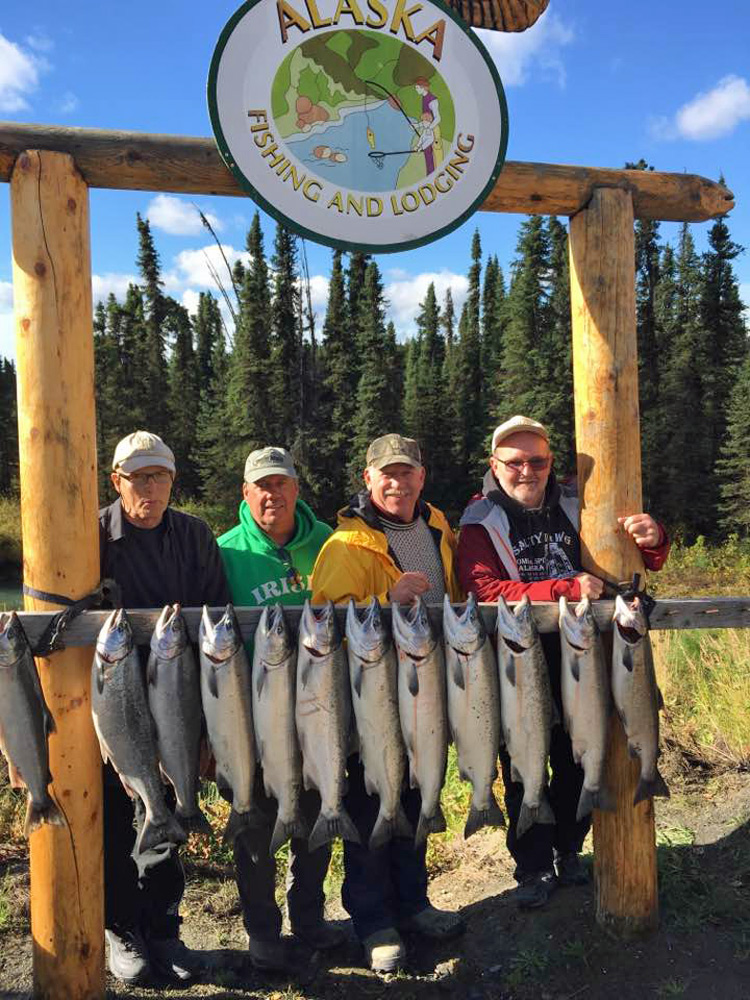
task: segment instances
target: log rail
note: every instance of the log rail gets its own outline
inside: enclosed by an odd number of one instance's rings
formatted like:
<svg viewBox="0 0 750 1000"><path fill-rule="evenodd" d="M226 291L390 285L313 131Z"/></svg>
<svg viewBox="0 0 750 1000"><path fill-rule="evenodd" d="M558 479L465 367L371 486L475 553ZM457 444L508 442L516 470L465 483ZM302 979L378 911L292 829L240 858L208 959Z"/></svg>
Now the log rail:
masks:
<svg viewBox="0 0 750 1000"><path fill-rule="evenodd" d="M658 601L651 615L651 631L693 629L750 627L750 597L709 597L694 599L666 599ZM92 646L110 611L86 611L76 618L65 632L64 641L68 647ZM137 644L148 644L162 608L127 611ZM53 615L49 612L17 612L32 646L36 644ZM537 628L543 633L558 631L558 604L539 602L532 605ZM237 607L236 612L244 640L253 638L262 612L261 608ZM602 631L611 630L614 605L612 600L602 600L592 604L597 623ZM191 639L197 641L201 608L183 608L183 612ZM493 633L495 628L496 604L480 604L480 608L487 632ZM283 608L289 624L296 629L303 607L296 605ZM440 630L442 625L442 605L431 605L428 610L434 625ZM346 608L341 605L335 609L343 631L345 623ZM222 612L223 608L213 608L212 617L216 620ZM390 609L386 607L383 611L384 620L390 623ZM463 605L454 605L458 611Z"/></svg>

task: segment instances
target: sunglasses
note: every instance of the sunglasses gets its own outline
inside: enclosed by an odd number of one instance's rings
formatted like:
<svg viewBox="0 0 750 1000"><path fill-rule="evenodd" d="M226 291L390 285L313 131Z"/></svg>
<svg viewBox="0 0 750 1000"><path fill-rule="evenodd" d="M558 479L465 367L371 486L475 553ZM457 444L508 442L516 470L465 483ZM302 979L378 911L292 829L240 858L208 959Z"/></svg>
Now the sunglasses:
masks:
<svg viewBox="0 0 750 1000"><path fill-rule="evenodd" d="M292 556L286 548L281 547L277 549L278 556L287 565L286 580L293 586L301 587L302 583L302 577L298 569L293 565Z"/></svg>

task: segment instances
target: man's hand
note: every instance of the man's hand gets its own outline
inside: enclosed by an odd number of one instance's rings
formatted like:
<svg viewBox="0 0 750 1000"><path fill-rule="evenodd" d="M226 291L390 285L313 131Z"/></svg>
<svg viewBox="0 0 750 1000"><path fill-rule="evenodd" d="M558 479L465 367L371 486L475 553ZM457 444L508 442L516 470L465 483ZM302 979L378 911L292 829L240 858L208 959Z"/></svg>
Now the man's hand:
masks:
<svg viewBox="0 0 750 1000"><path fill-rule="evenodd" d="M410 604L417 597L427 592L430 588L430 584L426 574L419 572L405 572L399 579L390 589L389 594L391 603L406 604Z"/></svg>
<svg viewBox="0 0 750 1000"><path fill-rule="evenodd" d="M588 597L593 600L598 599L602 594L604 587L603 581L593 575L586 573L580 573L575 578L579 583L581 598Z"/></svg>
<svg viewBox="0 0 750 1000"><path fill-rule="evenodd" d="M658 524L649 514L642 513L618 518L618 522L631 537L638 547L652 549L656 548L660 543L661 532Z"/></svg>

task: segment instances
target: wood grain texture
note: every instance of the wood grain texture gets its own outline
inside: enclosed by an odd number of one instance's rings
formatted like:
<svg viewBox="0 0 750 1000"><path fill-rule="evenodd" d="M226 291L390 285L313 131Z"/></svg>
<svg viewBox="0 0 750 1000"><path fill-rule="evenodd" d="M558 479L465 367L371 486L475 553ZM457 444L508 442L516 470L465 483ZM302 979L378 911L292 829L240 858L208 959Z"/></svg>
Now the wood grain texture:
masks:
<svg viewBox="0 0 750 1000"><path fill-rule="evenodd" d="M733 598L664 599L658 601L651 615L651 630L670 630L750 627L750 596ZM92 646L110 611L87 611L74 620L65 633L65 642L69 647ZM163 609L136 609L128 612L136 643L143 644L149 643L157 618ZM49 612L23 612L19 614L32 647L38 642L53 615ZM531 605L538 630L546 633L558 631L558 604L541 602ZM245 640L252 639L263 609L237 607L235 611ZM604 632L611 631L614 601L601 599L592 605L599 628ZM196 642L202 608L182 608L191 640ZM486 629L492 634L496 624L496 604L480 604L480 609ZM285 606L284 612L291 627L296 630L303 606ZM442 627L442 604L428 607L432 622L439 631ZM343 630L345 624L346 606L335 609ZM385 623L390 624L390 608L384 607L382 611ZM210 610L215 621L222 614L223 608L215 608ZM56 653L50 658L53 666L57 665L60 654ZM463 606L455 605L457 611Z"/></svg>
<svg viewBox="0 0 750 1000"><path fill-rule="evenodd" d="M550 0L446 0L447 4L467 22L470 26L491 29L503 32L521 32L532 26L547 8Z"/></svg>
<svg viewBox="0 0 750 1000"><path fill-rule="evenodd" d="M25 149L46 149L72 155L89 187L240 196L248 196L222 161L213 139L3 122L0 126L0 182L9 180L16 159ZM588 204L596 187L620 188L631 194L636 218L694 222L705 221L730 211L735 205L731 191L713 181L696 175L507 161L482 210L508 213L573 215Z"/></svg>
<svg viewBox="0 0 750 1000"><path fill-rule="evenodd" d="M635 264L632 197L624 189L596 188L588 207L570 220L570 255L574 385L578 482L581 505L581 544L583 568L610 582L630 578L634 572L644 573L639 549L617 525L617 517L642 511L635 291ZM652 930L658 923L658 903L654 815L651 801L632 808L640 765L629 758L621 722L612 714L606 776L616 802L616 812L594 812L594 862L598 921L625 935ZM605 636L605 647L611 656L611 636Z"/></svg>
<svg viewBox="0 0 750 1000"><path fill-rule="evenodd" d="M11 181L14 299L16 335L21 504L25 582L38 589L78 598L91 591L99 577L91 276L88 191L70 156L61 153L27 152L18 159ZM67 818L68 827L44 826L31 836L31 911L35 996L52 1000L81 1000L104 996L104 957L101 758L90 714L90 651L70 648L50 659L37 660L43 691L58 728L49 740L52 793ZM26 608L42 610L56 606L26 598Z"/></svg>

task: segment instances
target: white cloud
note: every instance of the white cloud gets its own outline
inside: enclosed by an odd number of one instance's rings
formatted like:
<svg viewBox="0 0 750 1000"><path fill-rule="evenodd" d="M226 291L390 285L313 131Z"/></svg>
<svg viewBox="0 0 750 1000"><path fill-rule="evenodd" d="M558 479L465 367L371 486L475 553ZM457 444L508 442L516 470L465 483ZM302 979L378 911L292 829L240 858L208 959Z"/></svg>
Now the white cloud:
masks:
<svg viewBox="0 0 750 1000"><path fill-rule="evenodd" d="M700 93L678 110L673 119L663 116L652 119L649 125L650 132L657 139L671 140L680 138L695 141L706 141L730 135L743 120L750 120L750 86L747 80L731 73L720 80L712 90Z"/></svg>
<svg viewBox="0 0 750 1000"><path fill-rule="evenodd" d="M38 87L40 74L47 66L45 60L24 49L0 33L0 111L14 113L29 108L26 97Z"/></svg>
<svg viewBox="0 0 750 1000"><path fill-rule="evenodd" d="M747 322L750 326L750 282L739 283L739 295L744 307L744 314Z"/></svg>
<svg viewBox="0 0 750 1000"><path fill-rule="evenodd" d="M31 48L38 52L47 53L53 50L54 46L54 42L47 36L41 33L26 36L26 44Z"/></svg>
<svg viewBox="0 0 750 1000"><path fill-rule="evenodd" d="M0 281L0 314L12 312L13 306L13 287L12 282Z"/></svg>
<svg viewBox="0 0 750 1000"><path fill-rule="evenodd" d="M237 250L229 244L224 244L220 247L213 243L201 248L181 251L174 259L174 268L162 275L166 291L174 292L182 291L192 286L210 289L215 295L219 294L212 272L212 268L216 271L225 287L231 287L231 280L224 257L231 268L239 258L246 264L249 262L249 254Z"/></svg>
<svg viewBox="0 0 750 1000"><path fill-rule="evenodd" d="M60 98L58 102L58 111L64 114L68 114L78 109L80 103L76 95L69 91L66 91Z"/></svg>
<svg viewBox="0 0 750 1000"><path fill-rule="evenodd" d="M321 275L312 275L310 278L310 293L313 311L317 314L321 309L324 315L328 300L329 279ZM306 293L303 287L302 294L306 296Z"/></svg>
<svg viewBox="0 0 750 1000"><path fill-rule="evenodd" d="M150 203L146 211L146 215L152 225L172 235L197 235L205 230L195 205L171 195L159 194ZM220 231L223 227L220 219L211 213L205 212L205 216L216 231Z"/></svg>
<svg viewBox="0 0 750 1000"><path fill-rule="evenodd" d="M196 315L199 306L200 292L194 289L186 289L183 293L181 299L181 303L186 310L192 315Z"/></svg>
<svg viewBox="0 0 750 1000"><path fill-rule="evenodd" d="M102 275L92 274L92 292L94 304L101 301L106 303L108 297L111 292L122 304L130 284L137 284L139 280L137 276L130 274L108 272Z"/></svg>
<svg viewBox="0 0 750 1000"><path fill-rule="evenodd" d="M482 29L474 29L494 60L505 86L520 86L526 83L532 70L540 71L545 79L553 78L561 88L566 84L566 72L561 50L575 39L575 32L557 15L547 10L532 27L521 33L508 33Z"/></svg>
<svg viewBox="0 0 750 1000"><path fill-rule="evenodd" d="M16 360L16 349L15 338L14 317L12 312L8 313L0 312L0 357L8 358L12 360Z"/></svg>
<svg viewBox="0 0 750 1000"><path fill-rule="evenodd" d="M417 315L430 283L434 284L438 302L442 308L447 289L450 287L457 320L468 290L468 280L466 276L443 270L439 272L425 272L415 275L408 275L387 283L385 287L385 294L389 302L388 317L393 320L398 332L401 336L411 336L415 331L415 323Z"/></svg>

